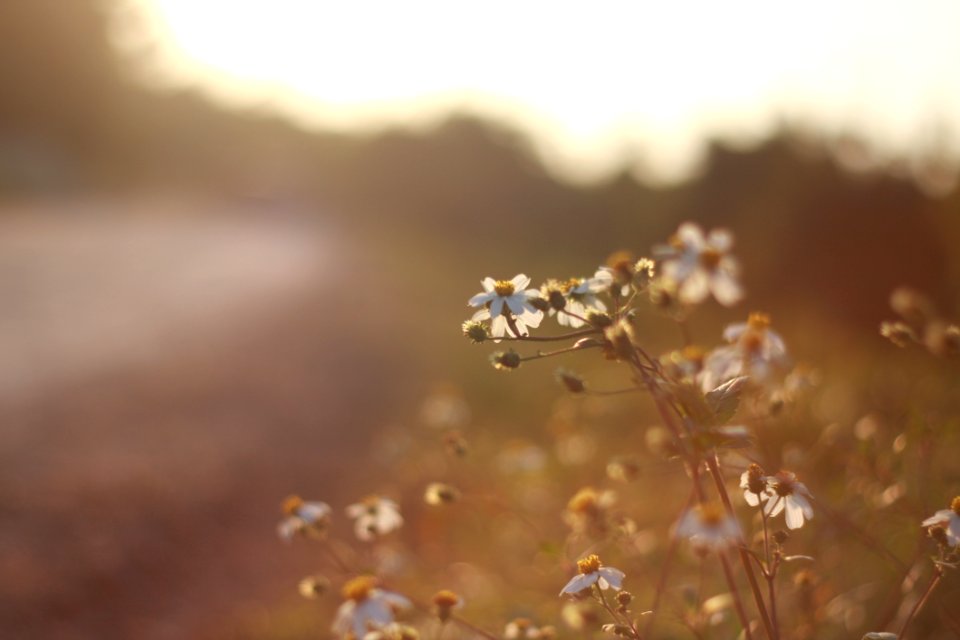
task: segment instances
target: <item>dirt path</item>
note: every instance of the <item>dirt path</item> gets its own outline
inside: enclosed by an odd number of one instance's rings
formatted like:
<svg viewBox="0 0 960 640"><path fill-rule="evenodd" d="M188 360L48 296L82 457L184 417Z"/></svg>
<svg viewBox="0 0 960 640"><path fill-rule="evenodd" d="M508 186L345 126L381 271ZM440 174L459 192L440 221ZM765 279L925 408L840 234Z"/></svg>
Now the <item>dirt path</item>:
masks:
<svg viewBox="0 0 960 640"><path fill-rule="evenodd" d="M304 572L301 558L278 545L273 529L278 500L291 491L333 500L344 491L337 483L393 401L389 389L401 355L380 339L363 293L372 276L354 268L349 284L332 277L343 254L363 249L310 212L281 211L261 204L240 214L212 212L204 204L107 203L23 208L0 214L0 563L0 626L18 638L189 638L240 611L260 610Z"/></svg>

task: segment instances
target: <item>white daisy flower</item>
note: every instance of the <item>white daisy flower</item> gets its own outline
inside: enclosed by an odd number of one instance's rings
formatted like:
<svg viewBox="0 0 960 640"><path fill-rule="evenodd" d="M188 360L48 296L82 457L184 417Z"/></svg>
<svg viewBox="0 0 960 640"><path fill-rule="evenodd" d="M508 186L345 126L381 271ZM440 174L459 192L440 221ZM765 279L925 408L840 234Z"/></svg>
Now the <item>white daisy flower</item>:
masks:
<svg viewBox="0 0 960 640"><path fill-rule="evenodd" d="M316 537L323 537L329 525L331 510L329 505L320 501L309 502L305 501L298 496L294 495L284 499L281 509L288 516L278 524L277 530L278 534L284 541L289 542L296 535L312 535Z"/></svg>
<svg viewBox="0 0 960 640"><path fill-rule="evenodd" d="M555 636L555 629L551 626L538 627L529 618L514 618L505 626L503 636L507 640L540 640L543 638L551 638Z"/></svg>
<svg viewBox="0 0 960 640"><path fill-rule="evenodd" d="M786 526L790 529L797 529L803 526L805 520L813 519L813 510L809 500L812 496L804 484L797 481L795 474L785 471L781 471L768 479L772 490L772 494L764 506L764 514L769 517L776 517L781 511L785 511Z"/></svg>
<svg viewBox="0 0 960 640"><path fill-rule="evenodd" d="M671 240L669 246L657 248L656 252L662 260L662 276L675 284L682 303L691 304L702 302L710 293L723 306L732 306L744 296L737 278L739 268L736 259L729 255L733 242L733 235L727 230L713 229L705 238L701 227L692 223L683 223Z"/></svg>
<svg viewBox="0 0 960 640"><path fill-rule="evenodd" d="M738 522L727 514L720 504L708 503L696 507L685 512L677 526L676 535L689 539L696 549L707 551L720 551L738 543L741 537L741 532Z"/></svg>
<svg viewBox="0 0 960 640"><path fill-rule="evenodd" d="M598 556L593 554L577 561L579 574L571 579L562 590L559 595L570 594L575 595L595 585L604 590L611 588L621 590L622 581L625 576L623 572L615 568L603 566Z"/></svg>
<svg viewBox="0 0 960 640"><path fill-rule="evenodd" d="M613 283L613 276L611 272L603 269L598 269L592 278L574 278L562 282L551 281L544 285L541 290L542 296L551 303L550 316L557 315L557 320L560 325L575 328L584 326L588 311L592 309L602 312L606 312L607 308L604 302L598 298L597 294L609 291ZM560 301L556 299L558 295L562 298L562 311L556 310L560 305Z"/></svg>
<svg viewBox="0 0 960 640"><path fill-rule="evenodd" d="M773 490L770 485L770 478L766 477L760 465L751 464L748 469L741 474L740 488L744 490L744 498L747 504L751 506L758 506L761 502L769 499L773 494Z"/></svg>
<svg viewBox="0 0 960 640"><path fill-rule="evenodd" d="M922 526L928 528L935 527L942 528L947 545L951 547L956 547L960 542L960 496L956 496L952 501L949 509L939 510L932 516L926 519L922 522Z"/></svg>
<svg viewBox="0 0 960 640"><path fill-rule="evenodd" d="M412 604L408 599L398 594L377 588L377 579L371 576L359 576L347 582L341 591L346 601L339 607L332 625L332 630L343 638L351 634L353 638L364 638L367 633L394 622L396 610L411 608Z"/></svg>
<svg viewBox="0 0 960 640"><path fill-rule="evenodd" d="M347 516L355 519L355 533L360 540L369 541L378 536L382 536L402 526L403 520L397 504L392 500L373 495L365 498L360 502L351 505L346 508Z"/></svg>
<svg viewBox="0 0 960 640"><path fill-rule="evenodd" d="M528 327L538 328L544 314L530 303L531 299L541 297L537 289L526 289L530 282L530 278L523 274L519 274L510 280L498 280L488 277L481 282L484 291L473 296L468 302L469 306L481 308L472 317L473 321L491 320L491 335L496 339L508 336L508 328L514 328L520 336L526 335Z"/></svg>
<svg viewBox="0 0 960 640"><path fill-rule="evenodd" d="M770 328L770 317L762 313L751 313L747 322L729 325L724 331L723 336L729 345L717 348L706 357L700 379L702 391L707 392L734 378L745 375L758 382L765 382L777 371L786 370L790 364L783 339Z"/></svg>

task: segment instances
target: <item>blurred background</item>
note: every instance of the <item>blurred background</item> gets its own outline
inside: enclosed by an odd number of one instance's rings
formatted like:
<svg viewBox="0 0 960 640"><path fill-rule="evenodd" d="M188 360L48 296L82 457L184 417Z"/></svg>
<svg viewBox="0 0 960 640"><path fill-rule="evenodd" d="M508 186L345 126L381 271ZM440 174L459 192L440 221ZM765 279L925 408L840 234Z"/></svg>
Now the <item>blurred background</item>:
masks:
<svg viewBox="0 0 960 640"><path fill-rule="evenodd" d="M929 293L947 315L956 312L960 232L960 39L960 8L949 2L677 3L524 4L261 2L146 0L10 0L0 3L0 624L10 638L111 638L260 637L305 572L304 556L278 544L274 530L280 498L294 492L339 506L390 483L370 460L371 441L421 415L420 403L439 387L471 404L474 420L507 434L537 433L558 393L547 370L520 372L507 383L458 332L482 277L587 275L619 248L642 256L686 219L735 231L751 309L713 311L692 320L699 341L715 344L721 326L759 308L770 312L797 358L840 376L871 399L910 380L911 355L891 354L876 332L894 286L910 285ZM652 321L650 339L667 349L678 336ZM837 420L850 427L857 411L841 402Z"/></svg>

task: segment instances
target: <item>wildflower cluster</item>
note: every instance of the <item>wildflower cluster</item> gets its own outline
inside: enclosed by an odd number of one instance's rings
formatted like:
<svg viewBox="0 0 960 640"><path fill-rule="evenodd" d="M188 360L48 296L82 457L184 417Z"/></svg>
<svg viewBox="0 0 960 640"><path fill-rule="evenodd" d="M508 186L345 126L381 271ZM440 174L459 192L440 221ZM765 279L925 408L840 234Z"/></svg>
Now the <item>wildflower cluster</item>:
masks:
<svg viewBox="0 0 960 640"><path fill-rule="evenodd" d="M495 370L508 372L545 359L576 358L577 371L561 366L553 375L565 394L555 404L546 425L554 451L518 429L503 442L467 429L471 414L462 393L448 389L431 396L421 410L428 447L402 428L388 438L379 469L396 483L390 497L373 495L344 507L351 533L338 539L336 512L328 503L288 497L277 533L287 542L303 537L322 550L323 571L300 580L299 593L318 604L339 586L342 598L330 612L334 634L346 640L416 640L420 637L548 640L600 633L636 640L679 638L809 639L823 637L901 638L949 571L960 564L960 497L924 520L915 509L909 525L937 555L903 568L904 583L894 586L888 613L874 628L898 627L898 632L870 631L859 592L826 584L825 574L837 567L837 551L824 541L846 528L874 553L898 565L903 563L842 508L830 508L831 486L810 460L838 455L841 426L813 429L803 401L820 379L810 368L796 363L768 313L727 311L745 299L731 232L686 223L648 258L619 253L581 275L535 281L526 275L481 280L482 291L467 299L473 315L462 324L463 336L473 344L497 343L488 359ZM895 305L906 326L884 331L948 355L951 329L932 337L941 322L922 299L899 296ZM694 313L712 301L732 317L711 346L693 339ZM875 490L865 472L851 475L852 491L890 505L909 490L899 480ZM624 428L613 429L607 407L633 412L640 402L655 413L639 422L632 412ZM863 419L853 430L865 457L881 444L870 441L874 423ZM458 548L433 575L422 568L468 538L480 543L468 552ZM681 339L661 346L656 324L663 323ZM923 570L934 573L925 591L914 586ZM669 520L650 518L652 504L668 509ZM895 452L905 449L903 433L887 447ZM435 588L440 576L458 589ZM890 476L894 464L886 460L880 471ZM826 413L832 400L820 398L819 409ZM397 540L399 530L420 544ZM777 432L790 419L794 433ZM827 633L832 623L845 633ZM863 458L848 464L867 468Z"/></svg>

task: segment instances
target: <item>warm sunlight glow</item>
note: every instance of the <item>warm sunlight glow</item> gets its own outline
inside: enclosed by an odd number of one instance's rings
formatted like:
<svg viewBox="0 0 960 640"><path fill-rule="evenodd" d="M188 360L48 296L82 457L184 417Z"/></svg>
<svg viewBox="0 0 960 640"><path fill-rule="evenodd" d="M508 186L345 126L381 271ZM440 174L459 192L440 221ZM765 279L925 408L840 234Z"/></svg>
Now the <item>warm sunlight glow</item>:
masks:
<svg viewBox="0 0 960 640"><path fill-rule="evenodd" d="M955 147L960 123L960 3L946 1L813 0L800 4L744 0L722 3L692 0L664 3L602 1L589 4L534 1L519 3L494 0L479 4L424 0L405 2L367 2L192 0L129 0L132 8L144 10L150 39L161 41L160 54L152 62L152 79L177 85L196 84L228 103L278 109L310 126L352 130L392 125L423 126L456 109L498 117L529 130L548 163L577 178L595 177L630 158L641 158L647 171L664 178L689 171L707 135L721 135L747 141L761 137L785 120L836 132L865 134L881 153L914 153ZM133 50L142 39L120 20L117 31L120 45Z"/></svg>

